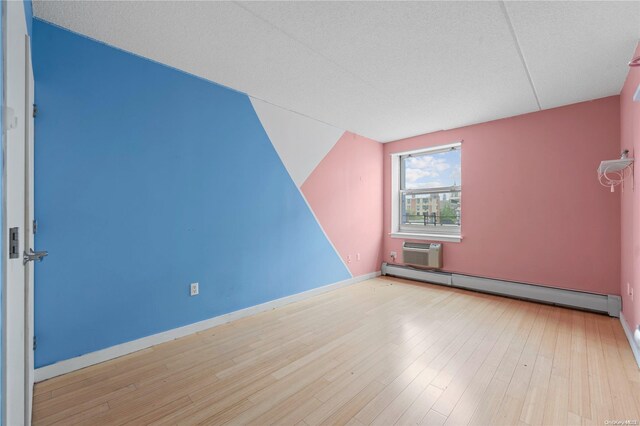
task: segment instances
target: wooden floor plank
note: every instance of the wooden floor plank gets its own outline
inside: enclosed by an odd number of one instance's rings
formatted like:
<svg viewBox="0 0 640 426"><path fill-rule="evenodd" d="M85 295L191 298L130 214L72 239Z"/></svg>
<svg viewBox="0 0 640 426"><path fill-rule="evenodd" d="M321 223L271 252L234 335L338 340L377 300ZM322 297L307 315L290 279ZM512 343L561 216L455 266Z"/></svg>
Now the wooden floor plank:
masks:
<svg viewBox="0 0 640 426"><path fill-rule="evenodd" d="M619 321L605 316L399 279L384 276L225 324L35 385L33 421L34 425L205 424L301 425L388 425L439 424L456 425L515 424L533 426L545 424L603 424L607 420L638 420L640 408L640 374Z"/></svg>

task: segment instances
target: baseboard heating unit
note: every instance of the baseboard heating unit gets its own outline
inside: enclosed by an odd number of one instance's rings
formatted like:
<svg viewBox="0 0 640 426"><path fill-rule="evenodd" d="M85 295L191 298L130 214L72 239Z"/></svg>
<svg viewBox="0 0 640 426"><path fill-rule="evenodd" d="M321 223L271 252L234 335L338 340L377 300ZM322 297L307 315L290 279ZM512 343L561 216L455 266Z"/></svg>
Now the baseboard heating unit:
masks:
<svg viewBox="0 0 640 426"><path fill-rule="evenodd" d="M576 308L591 311L605 313L613 317L620 317L621 305L621 297L616 295L606 295L562 289L530 284L491 279L437 271L425 270L402 265L383 263L381 269L382 275L387 275L414 280L466 289L481 292L561 306Z"/></svg>

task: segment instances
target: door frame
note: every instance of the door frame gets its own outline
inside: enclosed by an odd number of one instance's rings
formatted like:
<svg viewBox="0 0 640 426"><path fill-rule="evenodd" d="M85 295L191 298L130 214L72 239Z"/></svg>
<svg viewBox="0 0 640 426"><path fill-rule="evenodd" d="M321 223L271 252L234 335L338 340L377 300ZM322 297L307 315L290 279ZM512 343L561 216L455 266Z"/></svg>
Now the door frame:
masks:
<svg viewBox="0 0 640 426"><path fill-rule="evenodd" d="M0 130L1 154L0 172L2 176L1 187L1 227L0 234L2 246L0 249L1 259L0 281L1 289L0 314L1 321L0 376L1 374L0 387L0 425L6 424L6 394L7 390L6 375L6 302L6 282L8 237L7 232L7 200L6 169L5 165L6 153L6 124L4 121L4 112L6 105L6 72L7 44L6 40L7 34L7 9L6 2L1 2L0 8L1 20L1 47L2 87L2 92L0 114L0 121L2 122Z"/></svg>
<svg viewBox="0 0 640 426"><path fill-rule="evenodd" d="M25 34L25 143L24 210L24 250L35 249L34 231L34 122L33 118L34 106L34 79L31 58L31 40L29 35ZM24 311L24 347L25 365L24 372L25 394L25 424L31 425L34 378L34 352L35 348L34 331L34 262L26 262L24 269L24 279L25 289L24 302L25 306Z"/></svg>

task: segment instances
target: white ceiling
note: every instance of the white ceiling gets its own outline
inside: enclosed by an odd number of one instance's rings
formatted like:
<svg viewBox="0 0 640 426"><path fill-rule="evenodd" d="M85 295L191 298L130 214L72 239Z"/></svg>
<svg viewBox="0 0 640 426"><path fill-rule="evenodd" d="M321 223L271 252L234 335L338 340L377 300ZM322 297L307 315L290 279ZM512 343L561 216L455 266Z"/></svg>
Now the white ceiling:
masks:
<svg viewBox="0 0 640 426"><path fill-rule="evenodd" d="M172 66L249 94L256 98L382 142L618 94L627 75L629 61L640 36L640 1L624 2L167 2L35 1L34 12L37 17L120 48Z"/></svg>

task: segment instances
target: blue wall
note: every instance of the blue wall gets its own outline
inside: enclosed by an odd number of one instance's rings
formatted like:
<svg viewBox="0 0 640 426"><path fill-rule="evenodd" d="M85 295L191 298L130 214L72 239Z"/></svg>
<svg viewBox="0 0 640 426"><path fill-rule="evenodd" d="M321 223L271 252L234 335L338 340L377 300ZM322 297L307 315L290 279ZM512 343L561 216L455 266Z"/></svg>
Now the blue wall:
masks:
<svg viewBox="0 0 640 426"><path fill-rule="evenodd" d="M32 33L33 14L32 1L30 0L23 0L23 3L25 15L27 30L27 32L31 37Z"/></svg>
<svg viewBox="0 0 640 426"><path fill-rule="evenodd" d="M246 95L88 39L34 19L33 48L37 105L35 163L35 207L39 228L35 245L51 254L37 266L35 295L36 367L41 366L327 284L347 279L350 275L324 235L273 148ZM189 282L200 282L200 296L189 297Z"/></svg>

